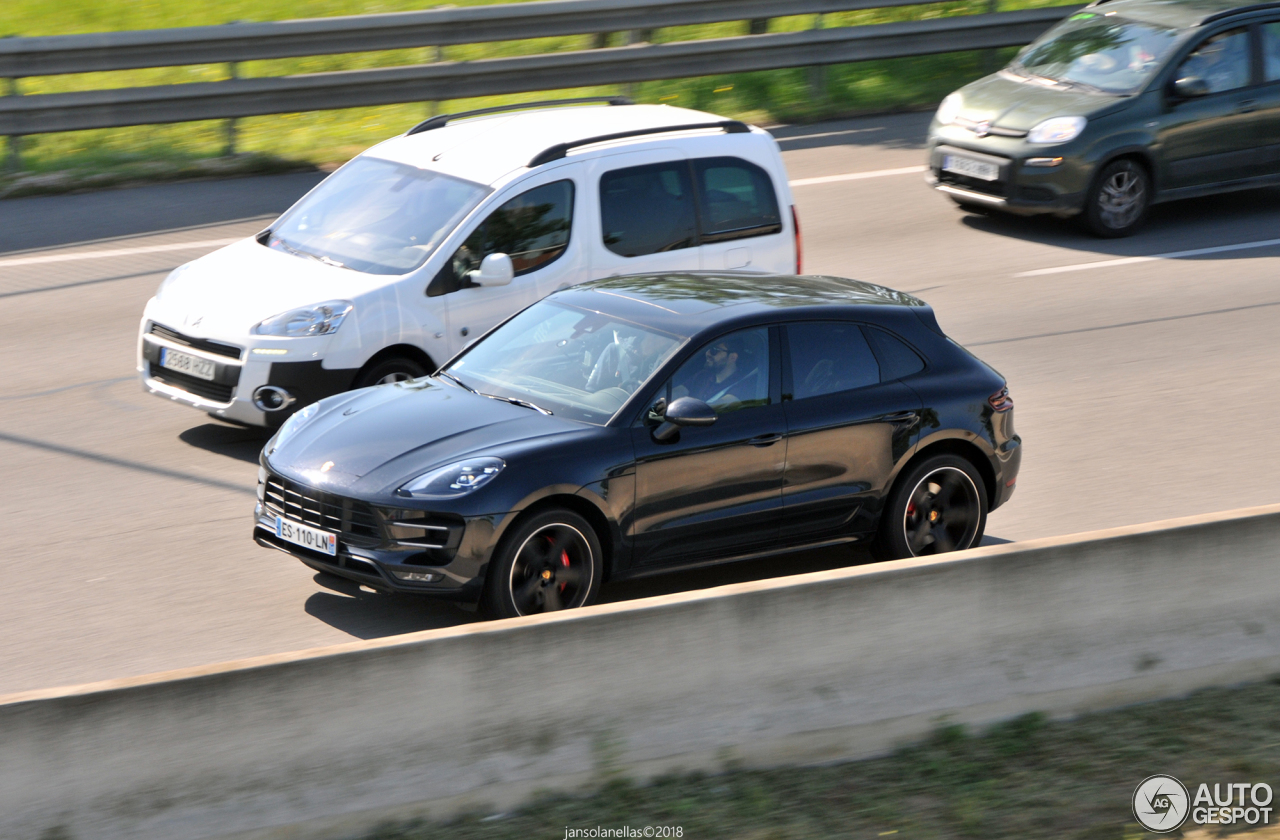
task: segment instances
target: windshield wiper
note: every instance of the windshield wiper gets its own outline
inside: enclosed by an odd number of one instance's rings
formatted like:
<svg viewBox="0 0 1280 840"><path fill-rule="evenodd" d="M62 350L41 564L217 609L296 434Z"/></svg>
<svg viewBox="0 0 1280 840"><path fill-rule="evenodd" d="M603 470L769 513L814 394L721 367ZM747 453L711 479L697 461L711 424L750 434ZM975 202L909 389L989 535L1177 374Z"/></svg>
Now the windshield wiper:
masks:
<svg viewBox="0 0 1280 840"><path fill-rule="evenodd" d="M482 396L505 402L537 411L545 415L552 415L553 412L526 400L515 398L483 393Z"/></svg>
<svg viewBox="0 0 1280 840"><path fill-rule="evenodd" d="M437 375L448 379L465 390L472 393L480 393L468 386L455 376L449 373L440 370Z"/></svg>

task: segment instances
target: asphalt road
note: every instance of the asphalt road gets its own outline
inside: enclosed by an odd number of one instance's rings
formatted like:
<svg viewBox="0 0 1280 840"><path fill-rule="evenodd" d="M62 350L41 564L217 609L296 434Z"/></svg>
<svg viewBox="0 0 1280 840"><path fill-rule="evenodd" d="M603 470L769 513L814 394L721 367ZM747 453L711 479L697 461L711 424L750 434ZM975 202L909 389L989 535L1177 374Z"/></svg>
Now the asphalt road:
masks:
<svg viewBox="0 0 1280 840"><path fill-rule="evenodd" d="M100 680L456 624L475 617L452 606L370 593L323 576L250 541L256 455L263 437L142 393L132 370L141 307L168 270L215 247L209 243L254 233L319 178L291 175L133 189L85 195L0 201L0 456L5 586L0 593L0 693ZM1280 359L1280 245L1253 246L1280 237L1280 190L1263 190L1160 207L1140 236L1116 242L1096 241L1063 222L964 215L924 186L920 171L925 114L778 130L795 189L804 234L806 271L860 278L917 293L935 306L944 329L1008 376L1026 451L1017 494L989 520L992 540L1021 540L1280 501L1280 454L1267 444L1266 419L1280 408L1276 366ZM804 553L606 587L605 598L615 600L866 561L865 555L846 549ZM1115 263L1120 258L1173 254L1156 259ZM1184 254L1242 244L1250 247Z"/></svg>

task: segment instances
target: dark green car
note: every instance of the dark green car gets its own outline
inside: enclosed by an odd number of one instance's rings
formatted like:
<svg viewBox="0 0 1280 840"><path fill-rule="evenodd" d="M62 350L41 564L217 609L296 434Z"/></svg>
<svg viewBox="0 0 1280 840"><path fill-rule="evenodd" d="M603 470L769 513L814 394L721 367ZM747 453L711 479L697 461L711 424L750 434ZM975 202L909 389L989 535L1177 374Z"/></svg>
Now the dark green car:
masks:
<svg viewBox="0 0 1280 840"><path fill-rule="evenodd" d="M929 129L930 181L965 210L995 209L1022 214L1079 215L1093 233L1107 237L1125 236L1140 228L1152 203L1280 183L1280 2L1248 5L1221 0L1100 0L1066 18L1025 49L1005 69L963 87L943 100Z"/></svg>

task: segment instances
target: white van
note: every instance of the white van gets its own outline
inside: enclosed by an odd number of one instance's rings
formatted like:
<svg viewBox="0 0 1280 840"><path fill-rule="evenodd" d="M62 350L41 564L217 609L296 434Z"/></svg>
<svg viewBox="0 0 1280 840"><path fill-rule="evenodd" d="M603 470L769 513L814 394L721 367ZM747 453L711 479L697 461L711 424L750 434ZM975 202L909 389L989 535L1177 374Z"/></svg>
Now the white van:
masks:
<svg viewBox="0 0 1280 840"><path fill-rule="evenodd" d="M800 272L799 232L783 163L774 139L762 130L710 114L666 106L632 105L623 100L573 100L531 110L495 109L436 117L359 155L331 175L263 232L180 267L167 277L144 309L138 346L138 370L145 390L234 422L272 427L306 404L341 391L429 374L470 342L513 313L558 289L594 278L647 272L708 270L786 273Z"/></svg>

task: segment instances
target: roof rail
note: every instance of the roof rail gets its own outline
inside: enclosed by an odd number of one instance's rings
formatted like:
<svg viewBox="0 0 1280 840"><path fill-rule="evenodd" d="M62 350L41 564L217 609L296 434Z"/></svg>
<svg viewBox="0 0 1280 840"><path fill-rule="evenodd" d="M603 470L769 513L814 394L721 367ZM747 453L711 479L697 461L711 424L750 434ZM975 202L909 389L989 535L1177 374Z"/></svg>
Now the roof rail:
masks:
<svg viewBox="0 0 1280 840"><path fill-rule="evenodd" d="M407 136L443 127L454 120L502 112L550 107L586 104L630 105L635 103L629 98L624 96L613 96L609 97L591 97L531 102L497 106L457 113L434 116L414 126L406 132Z"/></svg>
<svg viewBox="0 0 1280 840"><path fill-rule="evenodd" d="M564 158L570 149L614 140L646 135L695 130L719 129L728 134L750 132L750 127L740 121L727 120L715 122L653 127L585 138L549 147L534 157L526 166L531 168Z"/></svg>
<svg viewBox="0 0 1280 840"><path fill-rule="evenodd" d="M1236 8L1215 13L1203 19L1200 23L1203 25L1221 19L1234 16L1240 14L1268 10L1272 10L1280 8L1280 2L1265 2Z"/></svg>

